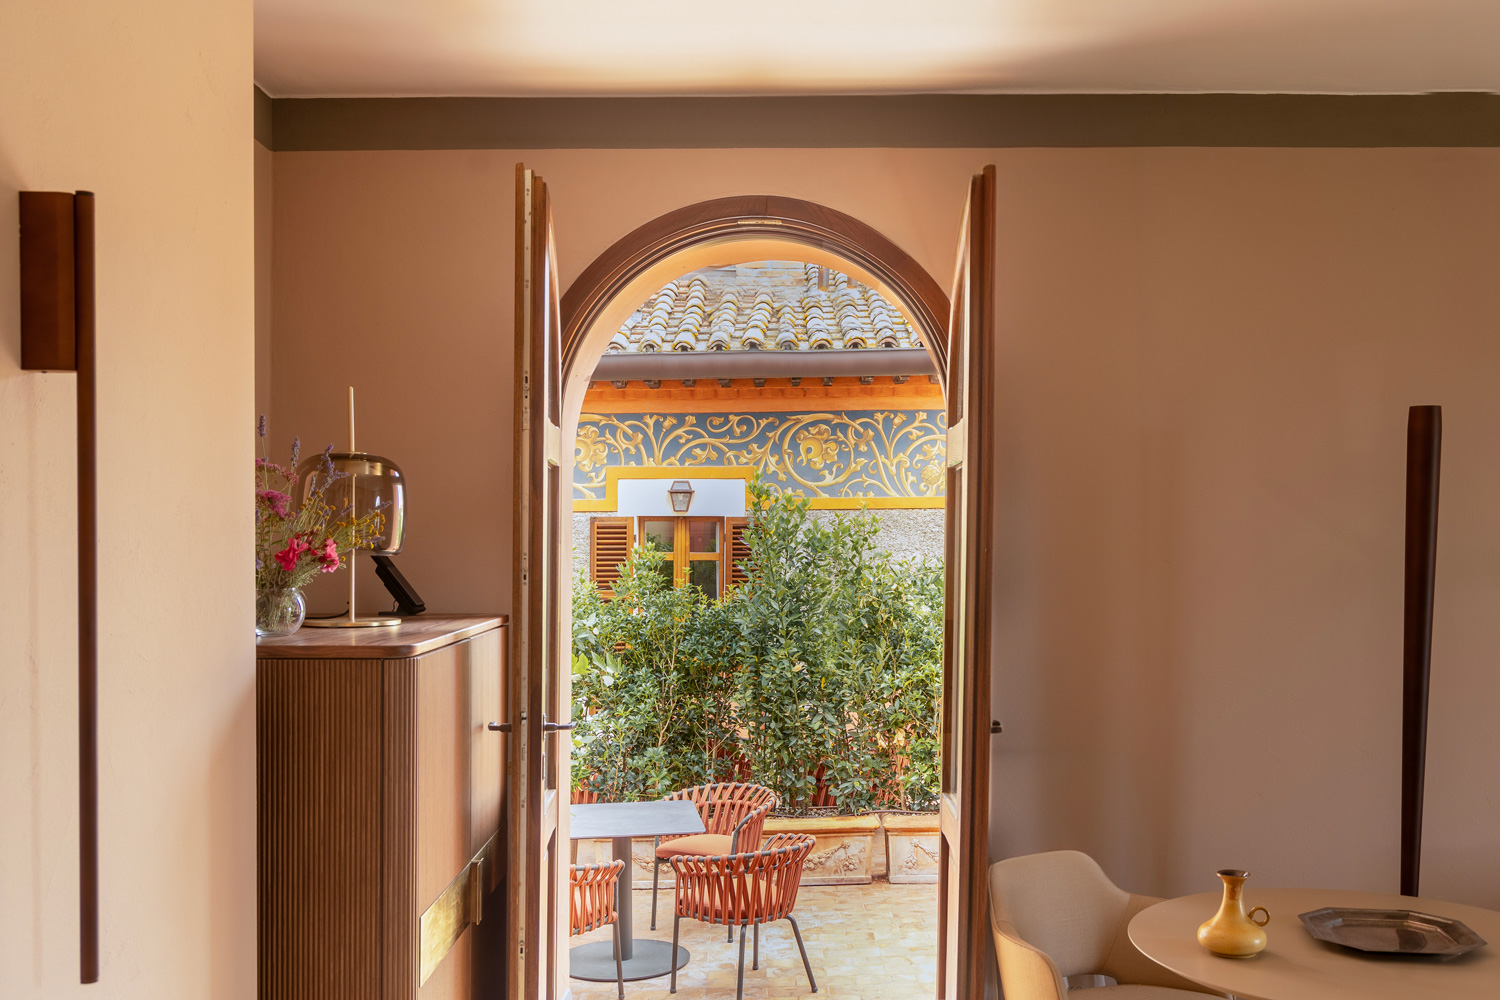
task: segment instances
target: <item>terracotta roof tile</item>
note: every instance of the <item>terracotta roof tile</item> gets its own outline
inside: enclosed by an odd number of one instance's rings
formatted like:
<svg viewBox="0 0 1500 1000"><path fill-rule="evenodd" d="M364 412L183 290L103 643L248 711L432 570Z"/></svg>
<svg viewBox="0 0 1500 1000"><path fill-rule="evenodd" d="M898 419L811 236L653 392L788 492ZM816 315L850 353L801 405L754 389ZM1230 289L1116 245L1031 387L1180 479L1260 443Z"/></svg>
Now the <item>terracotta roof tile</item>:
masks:
<svg viewBox="0 0 1500 1000"><path fill-rule="evenodd" d="M801 262L762 261L725 267L703 269L666 284L627 319L608 346L610 352L633 352L767 349L796 350L922 346L918 335L895 304L843 272Z"/></svg>

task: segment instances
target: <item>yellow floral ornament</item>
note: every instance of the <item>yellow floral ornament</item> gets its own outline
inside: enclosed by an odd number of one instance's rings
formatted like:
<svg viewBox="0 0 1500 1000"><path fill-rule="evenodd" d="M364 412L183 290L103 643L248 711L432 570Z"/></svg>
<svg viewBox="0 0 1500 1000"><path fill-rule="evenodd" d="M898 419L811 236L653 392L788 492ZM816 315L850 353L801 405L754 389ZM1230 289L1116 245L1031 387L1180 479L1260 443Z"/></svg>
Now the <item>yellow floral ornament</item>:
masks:
<svg viewBox="0 0 1500 1000"><path fill-rule="evenodd" d="M778 491L815 498L841 499L930 498L943 496L945 481L946 418L942 410L865 411L690 415L685 417L657 414L582 414L578 430L574 479L574 499L593 499L602 495L607 467L754 468L765 482Z"/></svg>
<svg viewBox="0 0 1500 1000"><path fill-rule="evenodd" d="M816 470L822 470L826 465L835 463L838 457L839 443L832 438L831 428L825 424L818 424L798 432L794 439L800 444L801 458L804 463Z"/></svg>

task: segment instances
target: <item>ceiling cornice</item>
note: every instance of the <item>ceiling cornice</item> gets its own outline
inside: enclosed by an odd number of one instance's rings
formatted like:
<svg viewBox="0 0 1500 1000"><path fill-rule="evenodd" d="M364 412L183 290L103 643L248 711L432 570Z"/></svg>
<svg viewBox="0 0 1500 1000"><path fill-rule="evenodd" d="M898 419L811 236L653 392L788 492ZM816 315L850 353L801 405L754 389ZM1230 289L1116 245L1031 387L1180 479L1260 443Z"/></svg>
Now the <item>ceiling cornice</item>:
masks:
<svg viewBox="0 0 1500 1000"><path fill-rule="evenodd" d="M718 98L269 98L256 87L256 139L276 151L363 150L609 148L953 148L1223 146L1252 147L1487 147L1500 145L1500 94L1442 93L1421 95L1147 94L946 95Z"/></svg>

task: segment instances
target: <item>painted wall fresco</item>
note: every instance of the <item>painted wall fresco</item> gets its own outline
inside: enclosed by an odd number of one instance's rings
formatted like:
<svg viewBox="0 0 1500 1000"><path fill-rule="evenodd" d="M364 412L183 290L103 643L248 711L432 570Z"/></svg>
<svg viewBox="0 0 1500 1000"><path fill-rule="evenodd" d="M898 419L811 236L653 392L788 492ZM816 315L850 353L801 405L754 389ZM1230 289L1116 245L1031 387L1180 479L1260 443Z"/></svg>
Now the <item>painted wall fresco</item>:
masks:
<svg viewBox="0 0 1500 1000"><path fill-rule="evenodd" d="M612 466L729 467L753 467L771 488L814 498L845 499L942 498L945 476L946 415L942 410L853 410L849 411L734 414L582 414L575 447L574 500L596 500L605 497L605 469Z"/></svg>

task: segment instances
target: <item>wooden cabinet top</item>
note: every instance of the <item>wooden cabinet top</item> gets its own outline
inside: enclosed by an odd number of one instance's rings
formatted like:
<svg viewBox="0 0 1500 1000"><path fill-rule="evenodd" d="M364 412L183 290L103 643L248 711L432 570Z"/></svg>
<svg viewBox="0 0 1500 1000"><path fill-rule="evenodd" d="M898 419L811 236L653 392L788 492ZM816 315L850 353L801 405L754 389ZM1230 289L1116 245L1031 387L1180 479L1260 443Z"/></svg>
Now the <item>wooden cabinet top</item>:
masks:
<svg viewBox="0 0 1500 1000"><path fill-rule="evenodd" d="M257 659L400 659L418 656L500 627L506 623L508 617L501 615L458 615L425 614L404 619L398 627L333 628L303 627L290 636L257 638Z"/></svg>

